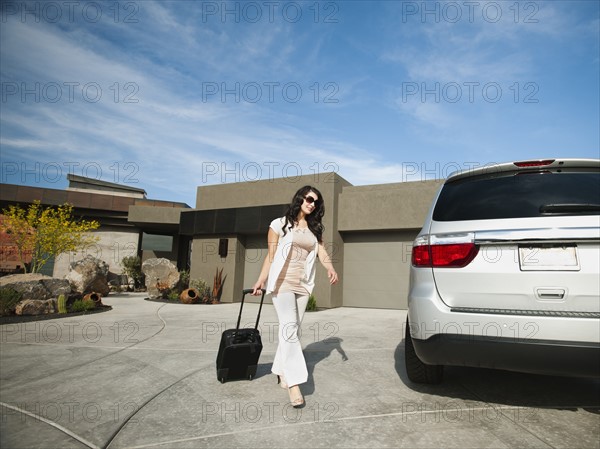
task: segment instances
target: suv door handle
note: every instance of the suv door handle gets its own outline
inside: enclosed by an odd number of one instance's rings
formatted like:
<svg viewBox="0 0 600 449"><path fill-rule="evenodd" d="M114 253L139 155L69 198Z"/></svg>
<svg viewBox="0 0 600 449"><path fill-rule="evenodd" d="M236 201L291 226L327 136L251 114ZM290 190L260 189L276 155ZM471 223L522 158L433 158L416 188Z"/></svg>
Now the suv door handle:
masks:
<svg viewBox="0 0 600 449"><path fill-rule="evenodd" d="M566 290L561 288L537 288L536 293L537 297L542 300L557 300L564 299Z"/></svg>

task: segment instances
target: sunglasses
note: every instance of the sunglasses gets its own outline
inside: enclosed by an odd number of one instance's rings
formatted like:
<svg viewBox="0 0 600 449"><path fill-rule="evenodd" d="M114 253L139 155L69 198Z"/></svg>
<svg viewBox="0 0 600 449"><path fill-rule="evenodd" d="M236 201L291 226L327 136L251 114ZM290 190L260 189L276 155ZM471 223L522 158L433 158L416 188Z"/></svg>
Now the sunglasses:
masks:
<svg viewBox="0 0 600 449"><path fill-rule="evenodd" d="M319 199L315 200L312 196L308 196L308 195L304 197L304 199L308 204L312 204L314 203L316 205L320 204L320 200Z"/></svg>

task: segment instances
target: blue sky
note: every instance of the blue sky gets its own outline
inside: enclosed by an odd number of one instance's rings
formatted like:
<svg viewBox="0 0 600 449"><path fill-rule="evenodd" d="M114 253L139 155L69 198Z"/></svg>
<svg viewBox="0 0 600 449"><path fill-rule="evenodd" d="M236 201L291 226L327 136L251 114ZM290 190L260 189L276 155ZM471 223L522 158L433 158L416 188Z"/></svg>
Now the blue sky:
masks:
<svg viewBox="0 0 600 449"><path fill-rule="evenodd" d="M323 173L334 171L355 185L443 178L456 169L512 160L545 157L600 157L599 42L599 1L458 1L192 2L186 1L34 2L2 2L0 29L0 73L2 85L0 143L3 182L65 189L67 172L146 189L149 198L184 202L194 206L197 186Z"/></svg>

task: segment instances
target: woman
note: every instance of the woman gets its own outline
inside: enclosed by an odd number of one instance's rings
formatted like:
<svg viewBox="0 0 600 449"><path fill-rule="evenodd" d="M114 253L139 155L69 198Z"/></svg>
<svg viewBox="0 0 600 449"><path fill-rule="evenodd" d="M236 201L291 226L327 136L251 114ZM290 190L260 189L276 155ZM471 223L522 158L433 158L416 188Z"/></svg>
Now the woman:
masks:
<svg viewBox="0 0 600 449"><path fill-rule="evenodd" d="M305 403L299 385L307 381L308 373L299 338L298 332L309 298L314 286L315 264L316 256L327 271L330 283L334 284L339 280L322 240L324 207L321 193L315 188L308 185L298 190L292 199L285 216L272 221L268 233L268 253L257 281L253 287L253 295L261 295L260 289L266 287L267 293L272 293L272 298L279 320L279 342L271 371L277 375L277 381L282 387L288 389L291 404L295 407L300 407Z"/></svg>

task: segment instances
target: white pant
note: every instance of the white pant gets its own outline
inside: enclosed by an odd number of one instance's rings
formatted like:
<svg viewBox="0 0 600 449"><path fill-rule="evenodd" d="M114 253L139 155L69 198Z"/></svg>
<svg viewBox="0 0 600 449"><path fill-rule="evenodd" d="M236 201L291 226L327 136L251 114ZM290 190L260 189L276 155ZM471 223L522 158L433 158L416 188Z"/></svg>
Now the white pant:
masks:
<svg viewBox="0 0 600 449"><path fill-rule="evenodd" d="M289 386L292 386L307 382L308 377L308 373L299 337L299 330L307 306L309 295L302 295L291 292L282 292L272 298L279 320L278 345L272 368L273 373L283 377Z"/></svg>

